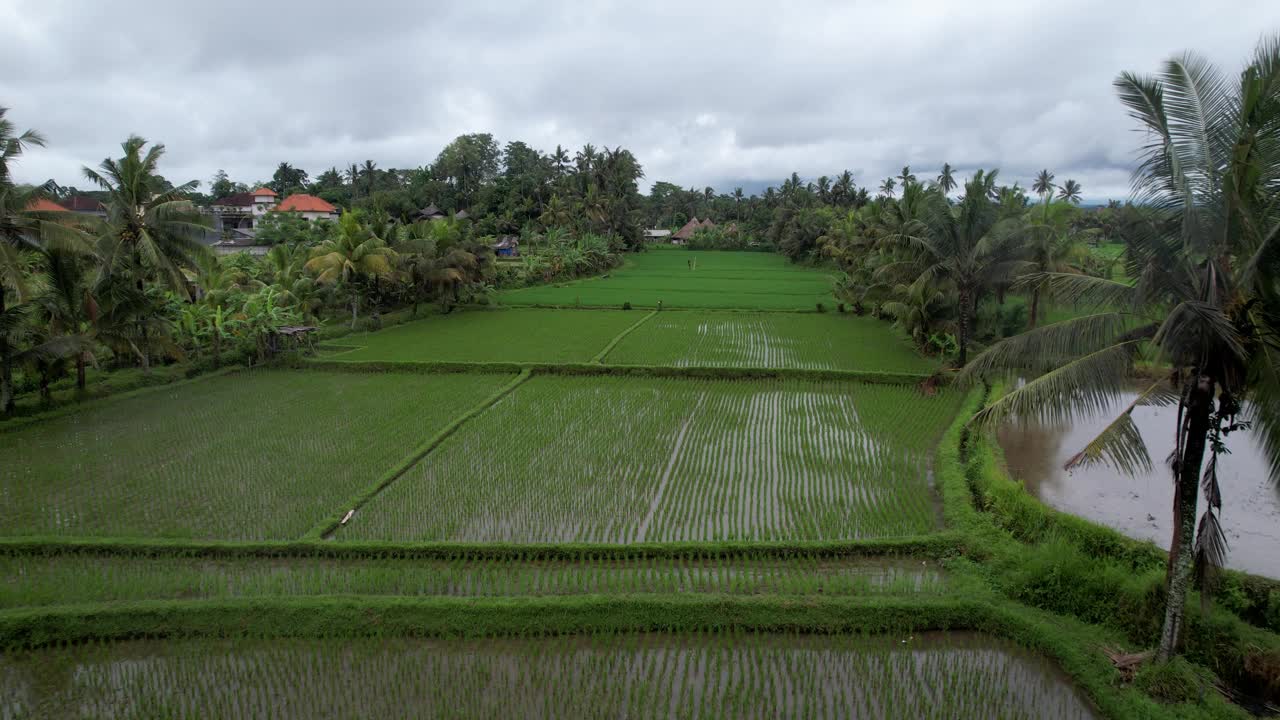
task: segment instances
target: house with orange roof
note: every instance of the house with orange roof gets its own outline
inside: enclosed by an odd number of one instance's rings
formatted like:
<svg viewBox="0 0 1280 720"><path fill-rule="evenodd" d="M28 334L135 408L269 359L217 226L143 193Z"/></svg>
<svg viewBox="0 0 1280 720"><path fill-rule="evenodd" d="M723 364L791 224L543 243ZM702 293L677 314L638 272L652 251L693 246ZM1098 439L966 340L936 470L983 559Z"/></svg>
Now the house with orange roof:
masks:
<svg viewBox="0 0 1280 720"><path fill-rule="evenodd" d="M52 201L44 198L38 198L28 203L26 207L26 211L43 212L70 212L67 208Z"/></svg>
<svg viewBox="0 0 1280 720"><path fill-rule="evenodd" d="M300 193L291 195L281 202L276 209L279 212L287 212L298 213L307 220L337 220L339 215L337 208L323 199L313 195Z"/></svg>

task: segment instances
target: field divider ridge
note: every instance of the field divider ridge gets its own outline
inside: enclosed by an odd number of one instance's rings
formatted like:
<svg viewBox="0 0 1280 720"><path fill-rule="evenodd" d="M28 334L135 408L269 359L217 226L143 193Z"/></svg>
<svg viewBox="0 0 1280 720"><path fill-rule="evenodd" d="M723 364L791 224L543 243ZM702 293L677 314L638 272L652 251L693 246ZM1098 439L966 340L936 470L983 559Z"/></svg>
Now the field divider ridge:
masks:
<svg viewBox="0 0 1280 720"><path fill-rule="evenodd" d="M537 375L584 376L631 376L739 380L784 379L842 381L870 384L917 385L930 381L940 386L949 384L950 377L944 374L906 373L885 371L833 370L793 368L766 368L711 366L689 366L586 363L418 361L345 361L334 359L309 359L300 366L306 369L347 372L464 373L508 374L527 370Z"/></svg>
<svg viewBox="0 0 1280 720"><path fill-rule="evenodd" d="M626 337L651 318L657 315L658 311L654 310L644 316L636 322L616 335L603 349L592 358L590 362L596 364L602 364L606 356Z"/></svg>
<svg viewBox="0 0 1280 720"><path fill-rule="evenodd" d="M0 538L0 556L94 555L151 558L205 558L214 559L271 558L370 559L477 559L518 561L541 560L614 560L754 557L764 559L786 559L799 556L840 558L863 557L870 558L903 556L939 559L959 554L963 537L955 531L929 534L841 541L765 541L647 542L624 544L578 543L495 543L348 541L337 542L314 539L283 541L197 541L173 538L112 538L36 536Z"/></svg>
<svg viewBox="0 0 1280 720"><path fill-rule="evenodd" d="M478 404L456 418L430 438L418 446L407 456L344 506L348 508L341 516L331 516L324 519L303 536L302 540L322 540L327 538L359 509L425 457L467 422L489 408L530 378L533 373L525 368L514 378Z"/></svg>

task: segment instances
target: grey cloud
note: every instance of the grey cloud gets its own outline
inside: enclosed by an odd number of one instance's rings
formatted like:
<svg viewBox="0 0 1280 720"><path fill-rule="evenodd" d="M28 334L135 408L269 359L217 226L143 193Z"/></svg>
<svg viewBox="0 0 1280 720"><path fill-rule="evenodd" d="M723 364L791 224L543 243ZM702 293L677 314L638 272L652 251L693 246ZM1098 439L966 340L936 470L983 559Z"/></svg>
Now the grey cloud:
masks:
<svg viewBox="0 0 1280 720"><path fill-rule="evenodd" d="M927 0L768 4L745 2L399 2L392 0L196 4L131 0L101 3L13 0L0 6L0 99L19 126L44 130L51 148L32 152L16 170L20 179L38 182L50 177L82 186L78 169L113 154L131 131L168 145L165 172L175 179L208 178L220 167L246 182L265 178L284 159L313 172L371 158L384 167L415 167L431 161L446 142L462 132L492 132L501 140L521 139L548 151L558 143L575 149L585 142L631 148L650 179L723 189L779 181L793 170L808 178L851 169L859 183L873 187L907 163L925 177L946 161L959 168L1000 167L1004 178L1026 183L1041 166L1082 182L1090 198L1123 197L1139 139L1110 87L1119 70L1155 71L1163 58L1188 47L1202 52L1232 73L1264 31L1280 28L1280 3L1238 0L1231 9L1187 0L1054 4L1007 0L977 4Z"/></svg>

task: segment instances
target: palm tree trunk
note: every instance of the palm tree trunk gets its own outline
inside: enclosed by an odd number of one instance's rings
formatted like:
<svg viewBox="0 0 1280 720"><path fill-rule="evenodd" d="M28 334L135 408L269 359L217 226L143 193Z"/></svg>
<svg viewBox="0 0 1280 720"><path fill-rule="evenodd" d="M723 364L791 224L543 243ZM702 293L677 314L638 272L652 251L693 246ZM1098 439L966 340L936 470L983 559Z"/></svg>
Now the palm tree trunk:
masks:
<svg viewBox="0 0 1280 720"><path fill-rule="evenodd" d="M1032 297L1030 310L1029 329L1034 329L1037 327L1040 296L1040 291L1038 287L1032 290Z"/></svg>
<svg viewBox="0 0 1280 720"><path fill-rule="evenodd" d="M356 327L358 317L359 297L358 293L353 289L351 309L352 307L352 319L351 328L353 331Z"/></svg>
<svg viewBox="0 0 1280 720"><path fill-rule="evenodd" d="M1214 381L1205 375L1197 375L1188 381L1193 384L1188 390L1184 424L1178 429L1182 451L1177 466L1175 505L1175 534L1170 550L1170 570L1167 582L1166 611L1156 660L1165 661L1174 655L1184 626L1186 601L1192 572L1200 474L1211 424Z"/></svg>
<svg viewBox="0 0 1280 720"><path fill-rule="evenodd" d="M967 362L967 348L969 332L969 323L970 319L971 291L967 288L959 290L959 358L959 366L963 367Z"/></svg>
<svg viewBox="0 0 1280 720"><path fill-rule="evenodd" d="M7 336L0 332L0 413L9 414L15 410L15 400L12 382L12 359L11 348ZM4 288L0 285L0 317L5 313L5 305Z"/></svg>
<svg viewBox="0 0 1280 720"><path fill-rule="evenodd" d="M214 362L213 360L214 369L219 369L221 362L221 329L215 327L213 335L213 348Z"/></svg>
<svg viewBox="0 0 1280 720"><path fill-rule="evenodd" d="M86 367L85 354L82 352L77 354L76 362L77 382L76 381L77 390L83 392L86 388Z"/></svg>

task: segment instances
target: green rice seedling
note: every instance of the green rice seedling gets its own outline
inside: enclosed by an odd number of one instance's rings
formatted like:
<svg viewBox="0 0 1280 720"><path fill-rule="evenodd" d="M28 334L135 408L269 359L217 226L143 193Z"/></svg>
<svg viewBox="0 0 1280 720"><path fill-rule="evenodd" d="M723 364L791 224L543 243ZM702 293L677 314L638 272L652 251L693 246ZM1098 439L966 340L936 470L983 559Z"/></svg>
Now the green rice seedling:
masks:
<svg viewBox="0 0 1280 720"><path fill-rule="evenodd" d="M87 407L82 411L0 434L0 491L5 515L0 535L155 536L212 539L295 539L335 507L402 459L413 447L492 392L507 379L503 376L364 374L259 370L229 375Z"/></svg>
<svg viewBox="0 0 1280 720"><path fill-rule="evenodd" d="M602 307L617 307L626 302L641 308L723 308L813 311L818 303L833 304L830 275L821 271L792 264L778 254L724 251L698 253L698 271L690 272L687 262L691 255L684 250L662 250L630 256L625 266L611 273L608 278L588 278L556 286L546 285L515 289L499 293L500 303L515 306L524 305Z"/></svg>
<svg viewBox="0 0 1280 720"><path fill-rule="evenodd" d="M821 558L805 555L783 559L749 557L539 561L456 560L392 560L297 558L257 558L223 559L65 554L61 555L0 555L0 608L144 600L337 595L402 596L542 596L588 594L686 593L855 596L878 595L936 595L946 591L946 579L936 565L915 560Z"/></svg>
<svg viewBox="0 0 1280 720"><path fill-rule="evenodd" d="M775 380L753 382L664 378L535 377L471 422L364 507L334 536L338 540L557 542L608 542L739 540L841 540L928 533L936 528L938 520L930 466L931 449L958 406L958 392L925 397L912 387Z"/></svg>
<svg viewBox="0 0 1280 720"><path fill-rule="evenodd" d="M571 312L536 309L515 309L503 311L462 312L415 321L382 331L344 337L340 344L359 348L330 355L326 359L347 362L530 362L554 363L587 362L617 335L637 321L635 315L618 310Z"/></svg>
<svg viewBox="0 0 1280 720"><path fill-rule="evenodd" d="M102 643L11 654L0 659L0 717L251 717L274 718L353 717L405 718L428 717L841 717L912 719L988 717L1072 720L1095 717L1086 700L1046 661L1007 642L972 634L883 636L770 634L730 631L674 635L636 634L471 640L421 640L376 638L357 640L208 640Z"/></svg>
<svg viewBox="0 0 1280 720"><path fill-rule="evenodd" d="M869 317L780 313L707 312L689 311L659 314L622 339L603 360L608 364L635 365L665 365L681 367L727 367L870 371L926 374L936 369L937 362L919 355L888 323Z"/></svg>

